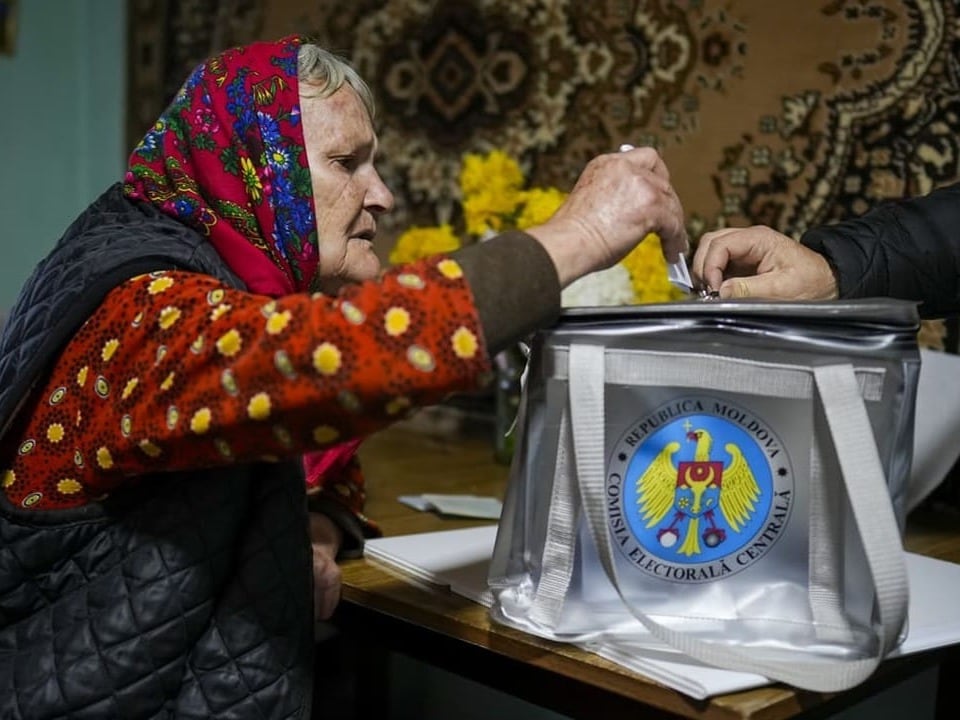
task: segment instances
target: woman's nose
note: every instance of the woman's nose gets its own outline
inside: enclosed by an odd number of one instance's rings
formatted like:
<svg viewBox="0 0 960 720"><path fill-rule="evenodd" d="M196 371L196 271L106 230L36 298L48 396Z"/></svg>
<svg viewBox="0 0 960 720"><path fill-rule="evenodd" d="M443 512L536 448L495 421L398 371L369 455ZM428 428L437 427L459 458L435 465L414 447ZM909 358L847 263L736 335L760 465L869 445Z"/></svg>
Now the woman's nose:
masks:
<svg viewBox="0 0 960 720"><path fill-rule="evenodd" d="M373 180L367 194L367 206L372 212L383 213L388 212L393 209L395 199L393 194L383 181L378 172L374 171L373 176Z"/></svg>

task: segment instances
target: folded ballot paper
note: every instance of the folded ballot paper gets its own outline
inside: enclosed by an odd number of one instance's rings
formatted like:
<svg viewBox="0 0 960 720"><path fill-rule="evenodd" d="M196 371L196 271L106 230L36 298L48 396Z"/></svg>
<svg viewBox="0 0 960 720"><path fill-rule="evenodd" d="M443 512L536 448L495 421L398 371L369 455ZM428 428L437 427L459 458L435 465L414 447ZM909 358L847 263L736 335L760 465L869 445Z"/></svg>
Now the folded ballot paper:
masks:
<svg viewBox="0 0 960 720"><path fill-rule="evenodd" d="M386 564L431 584L448 587L454 593L489 607L493 600L487 588L487 572L496 536L496 525L382 538L366 541L365 557ZM944 646L960 643L960 617L956 613L955 598L960 596L960 565L908 553L907 562L910 585L909 635L894 655L905 655ZM660 653L647 647L637 650L622 642L596 641L580 646L612 662L697 699L744 690L768 684L769 680L762 676L719 669L702 665L666 647Z"/></svg>

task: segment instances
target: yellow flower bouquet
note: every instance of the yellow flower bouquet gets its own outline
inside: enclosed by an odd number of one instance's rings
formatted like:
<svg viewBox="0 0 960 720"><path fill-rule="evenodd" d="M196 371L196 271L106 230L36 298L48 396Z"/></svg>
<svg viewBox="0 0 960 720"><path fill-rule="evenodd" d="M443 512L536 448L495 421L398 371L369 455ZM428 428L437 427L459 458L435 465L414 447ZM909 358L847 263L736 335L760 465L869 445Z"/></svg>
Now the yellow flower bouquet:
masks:
<svg viewBox="0 0 960 720"><path fill-rule="evenodd" d="M485 154L468 153L464 155L459 180L464 230L461 236L449 223L429 227L413 226L400 235L389 256L391 264L411 262L431 255L455 250L466 242L476 242L508 229L524 230L547 221L566 199L566 193L554 188L527 187L524 175L517 160L500 150L493 150ZM564 291L563 305L585 305L637 304L668 301L682 297L682 293L670 284L658 236L650 234L616 266L579 280Z"/></svg>

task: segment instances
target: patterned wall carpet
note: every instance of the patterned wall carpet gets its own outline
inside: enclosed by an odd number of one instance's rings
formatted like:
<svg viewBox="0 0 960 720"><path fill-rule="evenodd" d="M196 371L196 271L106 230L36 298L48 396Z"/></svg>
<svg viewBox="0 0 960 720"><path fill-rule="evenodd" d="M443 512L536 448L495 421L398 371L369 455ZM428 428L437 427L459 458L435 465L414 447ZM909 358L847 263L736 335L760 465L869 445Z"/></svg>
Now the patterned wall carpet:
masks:
<svg viewBox="0 0 960 720"><path fill-rule="evenodd" d="M884 199L921 193L959 178L958 139L960 128L960 0L812 0L804 3L761 0L596 0L460 0L454 3L419 0L134 0L131 19L130 142L148 127L195 62L217 49L251 39L302 31L351 58L378 96L384 175L399 197L391 229L448 217L455 207L461 153L499 147L518 155L533 182L569 188L588 157L627 142L657 146L665 157L688 214L692 237L717 226L761 222L795 235L812 225L860 213ZM923 343L956 348L955 332L938 323L925 326Z"/></svg>

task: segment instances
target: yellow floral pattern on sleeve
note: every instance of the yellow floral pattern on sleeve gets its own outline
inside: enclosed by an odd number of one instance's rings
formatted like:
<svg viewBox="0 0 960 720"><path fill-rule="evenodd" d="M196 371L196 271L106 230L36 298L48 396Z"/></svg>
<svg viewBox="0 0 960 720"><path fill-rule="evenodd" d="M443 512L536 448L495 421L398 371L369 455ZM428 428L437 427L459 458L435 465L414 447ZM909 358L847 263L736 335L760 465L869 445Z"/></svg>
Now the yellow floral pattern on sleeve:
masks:
<svg viewBox="0 0 960 720"><path fill-rule="evenodd" d="M300 456L368 435L418 405L433 404L451 392L475 389L491 370L472 297L458 264L441 255L386 272L382 278L348 288L336 297L301 294L272 299L226 288L210 277L179 271L159 272L138 276L115 289L60 356L44 387L36 392L0 448L2 488L11 502L36 510L76 507L109 494L140 474ZM330 479L329 491L361 516L362 477L356 468Z"/></svg>

